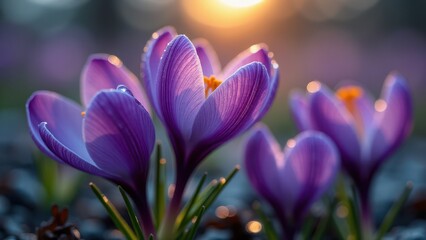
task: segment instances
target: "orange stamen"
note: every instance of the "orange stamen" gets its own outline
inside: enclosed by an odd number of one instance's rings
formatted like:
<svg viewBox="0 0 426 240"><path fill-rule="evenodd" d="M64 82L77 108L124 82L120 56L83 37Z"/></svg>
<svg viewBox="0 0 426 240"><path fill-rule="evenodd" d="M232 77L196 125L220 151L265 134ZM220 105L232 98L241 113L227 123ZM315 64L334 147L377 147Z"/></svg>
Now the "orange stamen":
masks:
<svg viewBox="0 0 426 240"><path fill-rule="evenodd" d="M212 75L213 76L209 76L211 77L204 76L205 90L205 96L207 97L210 91L211 92L212 92L223 82Z"/></svg>
<svg viewBox="0 0 426 240"><path fill-rule="evenodd" d="M350 113L354 115L355 113L355 101L363 95L363 91L360 87L354 86L346 86L348 87L343 87L337 90L336 93L337 98L338 98L343 102Z"/></svg>
<svg viewBox="0 0 426 240"><path fill-rule="evenodd" d="M356 102L364 93L362 88L355 86L346 86L348 87L343 87L337 90L335 94L337 98L341 100L344 104L349 113L352 115L355 121L355 126L360 137L364 136L364 124L362 118L362 117L358 111L356 104Z"/></svg>
<svg viewBox="0 0 426 240"><path fill-rule="evenodd" d="M86 116L86 112L84 111L83 112L82 110L81 115L83 118Z"/></svg>

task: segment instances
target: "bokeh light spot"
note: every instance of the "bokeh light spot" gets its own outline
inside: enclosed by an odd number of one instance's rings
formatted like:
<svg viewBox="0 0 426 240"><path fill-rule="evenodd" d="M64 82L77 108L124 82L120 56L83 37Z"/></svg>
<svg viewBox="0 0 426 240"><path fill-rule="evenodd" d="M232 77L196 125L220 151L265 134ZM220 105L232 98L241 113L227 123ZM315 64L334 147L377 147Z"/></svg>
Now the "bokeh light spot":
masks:
<svg viewBox="0 0 426 240"><path fill-rule="evenodd" d="M251 233L255 234L260 232L262 229L262 224L260 222L256 221L252 221L248 222L246 226L246 230L250 233Z"/></svg>
<svg viewBox="0 0 426 240"><path fill-rule="evenodd" d="M310 93L314 93L320 90L321 86L321 83L317 81L312 81L308 83L307 87L307 91Z"/></svg>
<svg viewBox="0 0 426 240"><path fill-rule="evenodd" d="M386 110L387 106L386 100L385 102L383 99L380 99L376 101L374 105L376 111L378 112L382 112Z"/></svg>
<svg viewBox="0 0 426 240"><path fill-rule="evenodd" d="M229 211L228 207L224 206L219 206L218 208L217 206L215 213L218 218L223 219L224 219L230 216L230 209Z"/></svg>

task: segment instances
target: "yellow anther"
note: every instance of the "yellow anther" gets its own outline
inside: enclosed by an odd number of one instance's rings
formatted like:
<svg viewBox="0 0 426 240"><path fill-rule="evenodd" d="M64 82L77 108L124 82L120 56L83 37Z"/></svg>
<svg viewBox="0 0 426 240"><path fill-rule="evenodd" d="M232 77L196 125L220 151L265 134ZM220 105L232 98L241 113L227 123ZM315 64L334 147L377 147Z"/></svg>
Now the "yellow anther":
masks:
<svg viewBox="0 0 426 240"><path fill-rule="evenodd" d="M86 112L84 111L83 112L82 110L81 115L83 118L86 116Z"/></svg>
<svg viewBox="0 0 426 240"><path fill-rule="evenodd" d="M336 96L341 100L344 102L352 102L356 100L363 95L363 91L360 87L354 86L346 86L348 87L343 87L337 90L336 92Z"/></svg>
<svg viewBox="0 0 426 240"><path fill-rule="evenodd" d="M205 90L205 94L206 98L208 96L209 92L212 92L223 82L213 76L213 75L209 77L205 76L204 75Z"/></svg>
<svg viewBox="0 0 426 240"><path fill-rule="evenodd" d="M355 101L360 98L363 94L363 90L359 87L355 86L346 86L348 87L343 87L337 90L336 93L337 98L339 98L345 105L348 110L352 113L354 113L354 107Z"/></svg>
<svg viewBox="0 0 426 240"><path fill-rule="evenodd" d="M335 94L336 94L336 97L342 101L348 111L352 116L355 122L355 126L357 130L359 136L362 137L364 136L364 130L365 132L362 116L359 111L356 104L356 101L363 96L364 93L362 88L361 88L357 86L346 86L348 87L343 87L337 90Z"/></svg>

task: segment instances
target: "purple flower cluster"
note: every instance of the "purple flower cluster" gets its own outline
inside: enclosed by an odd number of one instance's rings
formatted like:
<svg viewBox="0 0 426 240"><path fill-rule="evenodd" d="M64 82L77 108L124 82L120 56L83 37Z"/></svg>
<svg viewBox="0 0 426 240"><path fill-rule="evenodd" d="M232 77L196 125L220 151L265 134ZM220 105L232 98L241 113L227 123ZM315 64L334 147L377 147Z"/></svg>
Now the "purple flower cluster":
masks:
<svg viewBox="0 0 426 240"><path fill-rule="evenodd" d="M265 45L256 45L240 54L222 71L213 50L205 40L198 40L193 43L184 35L176 35L173 28L164 28L153 34L145 49L142 66L143 83L148 97L146 97L136 77L128 71L117 57L105 55L95 55L90 58L82 74L81 83L81 95L83 108L73 101L52 92L44 91L35 92L27 102L27 113L30 130L33 139L41 151L56 161L70 165L85 172L106 178L124 187L134 199L139 209L145 233L155 233L146 195L149 160L155 143L155 131L149 112L148 100L167 130L175 153L176 165L176 188L169 207L165 229L171 229L180 207L184 189L189 178L196 167L208 154L227 141L248 129L259 120L268 111L276 92L278 81L278 66L271 58Z"/></svg>
<svg viewBox="0 0 426 240"><path fill-rule="evenodd" d="M375 101L365 89L355 85L349 85L341 87L334 93L320 83L315 81L308 84L307 89L310 94L306 95L295 92L290 96L290 104L293 115L300 130L318 130L328 135L334 142L339 150L343 168L353 180L360 196L363 222L371 225L371 212L369 204L369 192L372 180L378 168L401 144L407 138L411 131L413 123L413 111L411 95L405 80L398 73L390 73L386 79L383 88L381 98Z"/></svg>
<svg viewBox="0 0 426 240"><path fill-rule="evenodd" d="M150 111L151 107L166 129L175 154L176 168L175 190L169 206L162 231L173 229L173 225L179 211L185 187L195 169L206 156L226 142L247 130L262 118L271 106L278 87L279 69L264 43L255 45L240 54L222 69L212 48L207 41L201 39L191 42L185 35L177 35L173 28L167 27L154 33L146 46L142 61L142 81L132 74L115 55L93 55L88 61L81 76L81 98L82 106L69 99L49 91L39 91L34 93L27 102L27 116L32 138L41 151L57 162L67 164L82 171L105 178L123 187L131 196L137 205L144 232L156 234L147 199L147 181L150 158L155 144L155 132ZM379 166L402 142L410 132L412 123L411 97L404 80L398 74L391 74L386 81L382 98L374 102L364 89L357 86L345 86L333 93L317 81L308 85L308 95L296 93L291 96L290 105L297 124L302 133L288 141L283 152L267 128L261 124L254 128L249 138L245 152L245 167L250 181L254 187L272 206L287 238L291 238L312 204L322 196L332 185L341 165L356 183L362 198L366 201L371 180Z"/></svg>

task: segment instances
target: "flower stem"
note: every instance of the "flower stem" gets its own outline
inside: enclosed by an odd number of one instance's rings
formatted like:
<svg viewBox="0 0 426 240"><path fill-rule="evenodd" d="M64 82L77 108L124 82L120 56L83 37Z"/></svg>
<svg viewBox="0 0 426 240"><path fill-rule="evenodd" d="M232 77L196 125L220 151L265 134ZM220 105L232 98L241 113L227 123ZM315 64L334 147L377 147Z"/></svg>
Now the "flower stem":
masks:
<svg viewBox="0 0 426 240"><path fill-rule="evenodd" d="M279 221L281 227L282 233L282 239L289 240L293 240L295 235L295 230L288 219L287 218L285 213L280 209L276 209L276 215Z"/></svg>
<svg viewBox="0 0 426 240"><path fill-rule="evenodd" d="M372 239L373 235L373 223L372 214L369 201L369 186L362 188L359 189L360 198L361 212L361 217L363 233L363 239L366 240Z"/></svg>

